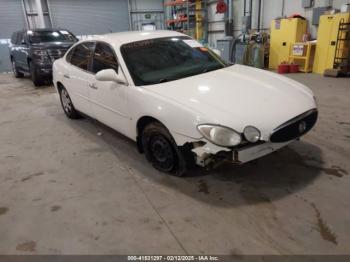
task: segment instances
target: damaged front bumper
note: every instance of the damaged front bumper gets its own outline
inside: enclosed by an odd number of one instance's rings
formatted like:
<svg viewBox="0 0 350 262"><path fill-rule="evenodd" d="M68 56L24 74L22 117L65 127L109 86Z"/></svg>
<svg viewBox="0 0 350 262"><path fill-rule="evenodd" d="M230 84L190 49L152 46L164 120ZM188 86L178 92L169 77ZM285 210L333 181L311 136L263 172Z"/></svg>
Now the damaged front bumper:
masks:
<svg viewBox="0 0 350 262"><path fill-rule="evenodd" d="M223 161L228 161L232 162L236 164L241 164L257 159L275 151L289 144L295 140L292 140L287 142L281 143L277 143L265 142L258 144L251 144L240 148L232 149L228 148L220 147L209 142L194 142L192 151L195 155L195 160L197 165L204 167L214 162Z"/></svg>

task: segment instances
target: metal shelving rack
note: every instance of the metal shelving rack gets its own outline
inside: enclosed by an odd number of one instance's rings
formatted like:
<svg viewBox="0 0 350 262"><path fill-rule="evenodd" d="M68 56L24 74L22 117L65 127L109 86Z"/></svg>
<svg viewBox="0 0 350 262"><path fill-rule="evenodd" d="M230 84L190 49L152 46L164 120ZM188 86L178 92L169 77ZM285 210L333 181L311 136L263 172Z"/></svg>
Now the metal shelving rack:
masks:
<svg viewBox="0 0 350 262"><path fill-rule="evenodd" d="M336 46L333 67L335 69L337 69L341 67L350 67L350 23L346 23L344 19L341 19L339 26L337 37L337 41Z"/></svg>
<svg viewBox="0 0 350 262"><path fill-rule="evenodd" d="M178 31L186 34L198 40L203 42L207 42L207 12L207 1L199 0L170 0L164 3L166 9L165 13L166 19L165 21L167 29L172 30Z"/></svg>

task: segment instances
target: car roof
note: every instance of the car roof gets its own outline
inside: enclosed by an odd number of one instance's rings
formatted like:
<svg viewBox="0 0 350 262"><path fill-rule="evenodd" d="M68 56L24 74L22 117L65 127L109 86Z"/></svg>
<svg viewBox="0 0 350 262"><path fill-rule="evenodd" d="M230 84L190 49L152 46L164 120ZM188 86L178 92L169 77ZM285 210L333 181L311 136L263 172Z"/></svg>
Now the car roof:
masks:
<svg viewBox="0 0 350 262"><path fill-rule="evenodd" d="M70 32L69 30L62 28L38 28L34 29L28 29L20 30L13 33L27 33L31 31L32 32L40 32L53 31L51 32L58 31L66 31Z"/></svg>
<svg viewBox="0 0 350 262"><path fill-rule="evenodd" d="M151 39L167 37L171 37L188 36L186 35L175 31L163 30L159 30L157 31L131 31L125 32L111 33L103 35L96 35L90 38L89 39L89 40L104 41L114 44L116 43L120 45L122 45L128 43L146 40Z"/></svg>

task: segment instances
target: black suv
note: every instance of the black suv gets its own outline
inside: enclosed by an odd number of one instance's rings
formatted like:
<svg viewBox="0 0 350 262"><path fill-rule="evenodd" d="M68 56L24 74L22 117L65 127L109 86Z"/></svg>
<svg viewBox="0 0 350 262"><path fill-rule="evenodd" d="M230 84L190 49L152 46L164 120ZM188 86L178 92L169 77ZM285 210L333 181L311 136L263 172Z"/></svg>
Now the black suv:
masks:
<svg viewBox="0 0 350 262"><path fill-rule="evenodd" d="M16 78L24 77L24 73L30 73L33 82L35 86L40 86L46 81L52 79L52 65L55 60L62 57L69 48L78 40L72 33L67 30L59 29L53 29L39 29L19 31L12 34L10 48L10 55L13 71Z"/></svg>

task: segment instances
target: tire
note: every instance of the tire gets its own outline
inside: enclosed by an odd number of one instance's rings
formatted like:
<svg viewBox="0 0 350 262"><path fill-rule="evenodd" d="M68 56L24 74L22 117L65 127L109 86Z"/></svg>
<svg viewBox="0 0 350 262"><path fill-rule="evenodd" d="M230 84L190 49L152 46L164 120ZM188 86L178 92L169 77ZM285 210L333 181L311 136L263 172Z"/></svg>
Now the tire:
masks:
<svg viewBox="0 0 350 262"><path fill-rule="evenodd" d="M16 63L14 59L11 59L13 73L14 73L15 78L20 78L24 77L24 74L18 71L18 69Z"/></svg>
<svg viewBox="0 0 350 262"><path fill-rule="evenodd" d="M171 135L167 129L161 124L154 121L145 127L142 133L142 144L145 155L148 161L152 163L153 167L162 172L167 173L171 175L178 176L184 176L186 171L186 164L185 160L183 156Z"/></svg>
<svg viewBox="0 0 350 262"><path fill-rule="evenodd" d="M77 119L82 118L78 111L75 108L69 95L67 91L64 87L62 87L58 90L60 90L60 99L62 108L67 117L71 119Z"/></svg>
<svg viewBox="0 0 350 262"><path fill-rule="evenodd" d="M37 69L36 68L35 64L33 64L30 60L29 65L29 67L32 80L32 81L34 85L34 86L38 87L43 85L44 84L44 80L42 76L39 74Z"/></svg>

